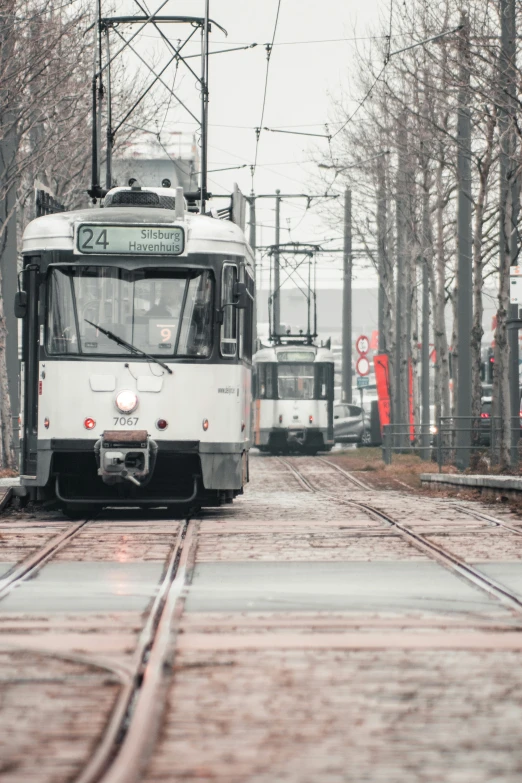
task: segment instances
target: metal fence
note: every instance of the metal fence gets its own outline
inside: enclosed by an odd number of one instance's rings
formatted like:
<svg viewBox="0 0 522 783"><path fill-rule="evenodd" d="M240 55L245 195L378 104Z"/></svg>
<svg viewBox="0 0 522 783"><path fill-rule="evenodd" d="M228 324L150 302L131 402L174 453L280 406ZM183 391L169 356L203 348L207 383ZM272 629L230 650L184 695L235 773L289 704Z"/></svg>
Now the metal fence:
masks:
<svg viewBox="0 0 522 783"><path fill-rule="evenodd" d="M423 459L428 460L432 458L433 447L431 442L432 436L430 425L413 425L409 423L401 423L399 424L391 424L383 426L383 438L382 447L383 459L386 464L392 464L393 454L416 454Z"/></svg>
<svg viewBox="0 0 522 783"><path fill-rule="evenodd" d="M436 426L419 425L415 426L408 423L386 425L383 429L383 440L382 449L383 459L386 464L392 464L393 454L416 454L422 459L437 462L439 473L444 465L469 465L473 468L479 466L482 460L491 467L500 464L501 420L499 416L479 417L464 417L450 416L439 418ZM511 430L514 434L515 450L512 454L512 461L519 461L522 443L520 439L521 432L521 420L514 416ZM466 438L462 439L457 436L466 432Z"/></svg>

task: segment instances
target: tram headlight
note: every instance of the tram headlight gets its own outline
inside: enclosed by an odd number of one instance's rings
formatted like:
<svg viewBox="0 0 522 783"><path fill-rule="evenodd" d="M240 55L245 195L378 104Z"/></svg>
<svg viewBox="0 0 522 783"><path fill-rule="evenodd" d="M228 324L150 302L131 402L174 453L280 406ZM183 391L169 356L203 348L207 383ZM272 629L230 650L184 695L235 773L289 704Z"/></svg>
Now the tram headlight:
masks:
<svg viewBox="0 0 522 783"><path fill-rule="evenodd" d="M131 413L137 408L138 404L138 398L136 394L130 390L123 390L119 392L115 400L115 405L118 410L123 413Z"/></svg>

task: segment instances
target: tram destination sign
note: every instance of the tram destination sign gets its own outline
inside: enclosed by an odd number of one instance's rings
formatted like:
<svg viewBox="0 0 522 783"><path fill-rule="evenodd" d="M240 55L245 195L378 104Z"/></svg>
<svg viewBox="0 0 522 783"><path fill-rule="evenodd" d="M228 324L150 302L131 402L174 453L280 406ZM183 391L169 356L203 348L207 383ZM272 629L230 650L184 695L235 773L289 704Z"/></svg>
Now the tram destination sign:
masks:
<svg viewBox="0 0 522 783"><path fill-rule="evenodd" d="M88 223L77 225L75 248L75 252L90 255L110 254L127 255L178 255L184 252L184 229L178 226L136 225L108 225Z"/></svg>

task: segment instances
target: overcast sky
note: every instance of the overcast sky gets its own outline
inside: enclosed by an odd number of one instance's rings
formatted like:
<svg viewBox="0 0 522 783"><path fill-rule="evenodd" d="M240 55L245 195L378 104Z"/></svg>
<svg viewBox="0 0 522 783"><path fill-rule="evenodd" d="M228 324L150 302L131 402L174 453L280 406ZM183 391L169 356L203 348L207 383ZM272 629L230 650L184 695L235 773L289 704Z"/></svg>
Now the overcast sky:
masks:
<svg viewBox="0 0 522 783"><path fill-rule="evenodd" d="M386 10L387 0L281 0L275 43L271 57L263 125L272 128L322 134L326 133L325 124L335 119L334 101L342 98L347 109L356 107L357 94L350 79L354 47L367 45L366 37ZM228 38L215 26L211 35L211 49L219 49L257 43L255 48L210 57L210 107L209 170L247 164L244 169L209 174L209 188L215 192L230 192L235 181L246 195L252 190L251 167L256 158L256 128L260 125L267 64L265 44L273 39L278 0L211 0L211 16L228 31ZM254 184L255 193L273 193L278 188L284 193L318 192L313 180L319 170L310 160L328 149L326 139L262 131L258 145ZM290 200L282 204L282 241L322 241L335 235L313 208L306 213L304 200ZM197 131L195 122L178 106L156 119L156 129L161 128L164 139L169 130ZM258 202L258 245L274 242L274 203L271 199ZM194 78L180 66L176 82L179 93L198 115ZM171 0L160 13L203 15L203 0ZM322 260L321 285L340 285L341 256ZM149 26L147 33L149 51L154 50L158 62L163 62L167 51L155 46L153 29ZM185 52L196 53L198 44L188 44ZM147 4L151 11L160 5L159 0ZM128 10L135 13L140 11L128 0ZM367 284L369 275L361 273L360 282ZM199 69L197 58L190 63ZM329 124L331 133L339 126ZM343 245L340 238L334 245Z"/></svg>

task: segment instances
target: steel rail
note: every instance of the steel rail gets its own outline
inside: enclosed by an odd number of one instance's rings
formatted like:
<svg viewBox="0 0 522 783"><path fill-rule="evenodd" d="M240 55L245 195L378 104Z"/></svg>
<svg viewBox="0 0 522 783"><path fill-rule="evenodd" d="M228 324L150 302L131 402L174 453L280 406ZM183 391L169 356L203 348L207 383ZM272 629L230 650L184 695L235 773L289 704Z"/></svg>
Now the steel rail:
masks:
<svg viewBox="0 0 522 783"><path fill-rule="evenodd" d="M130 678L133 675L127 666L103 656L94 656L77 653L66 653L52 650L40 649L20 644L10 644L0 640L0 649L2 653L29 653L40 656L45 659L54 659L65 662L77 664L108 672L118 679L120 685L125 684ZM2 682L11 682L14 680L6 678ZM58 681L63 681L63 677L58 677Z"/></svg>
<svg viewBox="0 0 522 783"><path fill-rule="evenodd" d="M20 563L15 566L13 570L0 580L0 600L6 596L17 584L26 578L32 577L40 568L52 558L52 556L80 532L80 530L88 524L89 520L84 520L73 525L63 532L54 537L43 546L31 554Z"/></svg>
<svg viewBox="0 0 522 783"><path fill-rule="evenodd" d="M460 505L456 503L452 504L460 511L468 515L477 519L481 519L489 522L495 525L506 529L519 535L522 535L522 530L512 526L505 522L495 517Z"/></svg>
<svg viewBox="0 0 522 783"><path fill-rule="evenodd" d="M398 530L402 538L435 560L496 599L503 604L519 613L522 612L522 600L500 583L484 574L442 547L433 543L420 534L411 530L397 521L387 513L361 501L347 500L323 491L317 488L293 465L285 459L278 457L281 463L285 465L308 490L316 494L320 494L341 504L361 508L371 516L387 523Z"/></svg>
<svg viewBox="0 0 522 783"><path fill-rule="evenodd" d="M167 696L167 684L170 674L175 642L174 626L180 599L190 574L190 558L194 556L197 542L197 524L187 519L181 527L174 545L166 572L140 637L133 658L134 677L122 691L111 716L110 722L94 754L80 775L76 778L75 783L114 783L120 781L131 783L138 780L153 748Z"/></svg>
<svg viewBox="0 0 522 783"><path fill-rule="evenodd" d="M491 515L472 509L470 509L463 505L453 502L452 505L458 510L474 518L486 521L496 526L502 527L518 535L522 535L522 529L517 528ZM351 481L367 491L375 491L375 488L368 485L326 458L322 457L316 458L327 464L342 474ZM394 480L411 490L411 487L395 479Z"/></svg>
<svg viewBox="0 0 522 783"><path fill-rule="evenodd" d="M470 509L453 501L452 505L460 511L476 519L487 521L494 525L504 528L519 535L522 535L522 529L517 528L491 515L472 509ZM316 457L318 459L327 464L339 472L362 489L369 491L375 491L375 488L368 485L360 479L324 457ZM411 490L413 488L394 478L394 480Z"/></svg>

